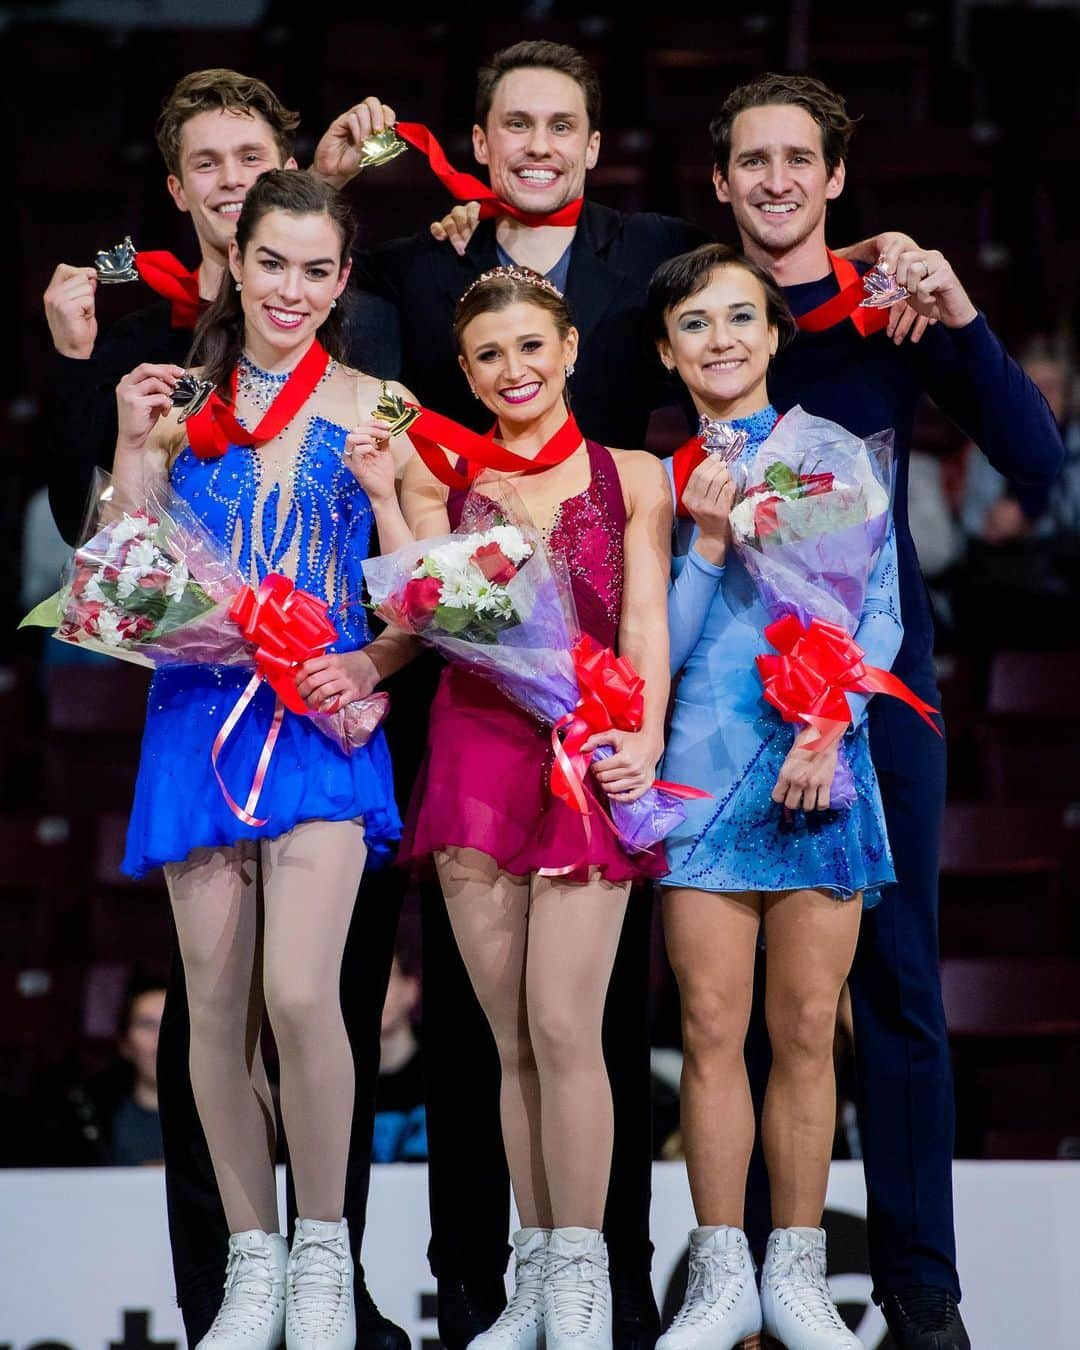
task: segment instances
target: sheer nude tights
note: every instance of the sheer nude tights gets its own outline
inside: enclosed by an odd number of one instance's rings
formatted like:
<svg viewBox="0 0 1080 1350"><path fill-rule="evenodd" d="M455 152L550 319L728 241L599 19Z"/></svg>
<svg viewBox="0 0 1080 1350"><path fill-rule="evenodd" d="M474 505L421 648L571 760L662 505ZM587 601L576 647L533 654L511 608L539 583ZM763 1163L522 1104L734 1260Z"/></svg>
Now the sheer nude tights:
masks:
<svg viewBox="0 0 1080 1350"><path fill-rule="evenodd" d="M468 848L437 853L435 860L455 937L479 1000L494 1034L501 1065L501 1118L507 1157L519 1216L523 1225L601 1227L610 1172L613 1132L612 1098L600 1039L605 1000L630 888L595 879L584 885L539 876L519 877L502 872L490 856Z"/></svg>
<svg viewBox="0 0 1080 1350"><path fill-rule="evenodd" d="M195 1098L208 1143L230 1231L279 1230L273 1167L275 1148L274 1113L258 1038L265 1010L269 1016L280 1056L282 1118L289 1143L299 1214L305 1218L335 1220L341 1217L354 1088L353 1062L339 1004L341 957L366 854L362 821L310 821L275 839L218 848L198 848L183 862L165 868L185 972L191 1023L190 1069Z"/></svg>

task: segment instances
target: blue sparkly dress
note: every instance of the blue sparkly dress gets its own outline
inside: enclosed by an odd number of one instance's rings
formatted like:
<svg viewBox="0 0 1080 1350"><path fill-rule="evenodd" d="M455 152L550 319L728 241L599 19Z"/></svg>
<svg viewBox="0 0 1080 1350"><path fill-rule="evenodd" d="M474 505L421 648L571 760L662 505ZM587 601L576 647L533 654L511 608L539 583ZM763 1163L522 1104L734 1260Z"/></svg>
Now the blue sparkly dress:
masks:
<svg viewBox="0 0 1080 1350"><path fill-rule="evenodd" d="M388 751L382 730L348 756L307 719L286 710L256 813L267 821L259 827L245 825L230 811L213 774L210 755L213 739L250 678L250 669L190 664L156 670L152 680L123 870L135 878L164 863L183 860L196 846L222 846L285 833L304 820L340 821L363 817L370 860L379 862L400 833ZM275 440L259 448L232 446L218 459L199 459L186 445L170 467L171 484L229 551L242 574L255 586L271 571L280 571L328 603L341 638L329 651L352 651L370 640L366 614L360 603L362 562L368 555L373 515L367 495L341 461L346 429L318 416L300 416ZM274 712L275 694L263 683L219 756L219 768L235 799L244 801ZM238 374L239 391L265 409L287 377L264 373L242 359ZM324 380L337 368L331 363Z"/></svg>
<svg viewBox="0 0 1080 1350"><path fill-rule="evenodd" d="M870 757L864 696L848 696L854 722L842 742L858 794L854 805L844 810L787 812L770 797L797 730L764 701L754 657L772 650L763 633L770 620L753 580L733 548L728 551L725 566L712 565L692 547L698 531L692 519L677 519L673 544L673 579L669 593L669 619L675 699L661 776L709 790L713 799L687 802L687 821L665 840L670 871L660 884L714 892L777 891L819 888L841 899L862 891L866 906L880 900L880 888L895 881L876 775ZM902 640L894 537L891 528L869 584L856 642L865 650L867 663L889 668ZM740 457L749 458L769 436L779 417L772 406L730 424L749 435ZM671 480L672 460L665 462Z"/></svg>

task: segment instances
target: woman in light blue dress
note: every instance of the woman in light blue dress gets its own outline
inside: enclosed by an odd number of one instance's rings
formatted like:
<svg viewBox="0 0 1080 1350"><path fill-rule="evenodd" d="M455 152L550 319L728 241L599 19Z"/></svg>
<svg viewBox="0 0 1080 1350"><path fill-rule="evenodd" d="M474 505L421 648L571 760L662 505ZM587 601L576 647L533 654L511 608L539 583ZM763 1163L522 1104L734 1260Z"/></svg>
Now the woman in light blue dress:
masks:
<svg viewBox="0 0 1080 1350"><path fill-rule="evenodd" d="M257 803L234 811L214 775L210 749L251 675L237 667L190 664L154 672L124 866L134 876L163 864L185 970L191 1029L190 1076L230 1231L224 1301L199 1350L274 1350L284 1339L290 1350L347 1350L355 1344L353 1268L343 1203L354 1089L353 1062L339 1003L341 958L360 879L367 860L386 856L400 829L387 747L381 730L347 755L306 717L286 709L268 765L263 753L275 719L275 693L263 683L221 749L217 767L235 802L243 802L263 765L265 776ZM277 171L262 176L247 193L221 292L196 331L207 379L233 394L238 429L195 452L192 424L180 424L170 399L181 371L173 366L140 365L118 387L119 434L112 475L117 489L134 499L167 477L252 586L277 571L326 602L340 638L326 653L300 666L296 688L309 708L330 712L369 693L378 679L360 596L361 564L369 551L387 466L371 469L376 438L368 418L379 397L380 383L338 363L344 340L338 302L347 283L353 225L339 196L303 172ZM272 1024L281 1065L281 1101L299 1213L291 1254L278 1229L273 1105L259 1048L264 1012Z"/></svg>
<svg viewBox="0 0 1080 1350"><path fill-rule="evenodd" d="M794 326L781 292L767 273L723 246L709 245L662 265L650 284L650 314L662 361L689 387L708 443L715 446L686 479L676 527L669 615L675 699L662 775L709 790L712 799L688 803L687 821L666 840L670 870L663 884L666 945L680 988L683 1028L682 1130L698 1227L691 1235L691 1278L686 1301L658 1350L725 1350L764 1330L793 1350L842 1350L859 1344L840 1319L827 1291L822 1215L835 1118L832 1048L840 995L854 955L862 906L875 902L894 877L865 721L865 699L851 697L852 724L842 742L857 792L854 805L840 811L829 807L838 749L804 750L815 731L798 731L765 701L754 658L772 650L763 632L771 620L752 577L731 546L729 515L735 498L732 468L753 456L779 421L765 391L769 360ZM756 1126L742 1050L751 1006L756 949L763 933L768 951L766 1010L774 1060L761 1126L772 1191L773 1225L759 1299L743 1226L743 1195ZM891 527L870 581L857 639L872 664L889 667L902 638ZM667 461L673 493L680 476Z"/></svg>

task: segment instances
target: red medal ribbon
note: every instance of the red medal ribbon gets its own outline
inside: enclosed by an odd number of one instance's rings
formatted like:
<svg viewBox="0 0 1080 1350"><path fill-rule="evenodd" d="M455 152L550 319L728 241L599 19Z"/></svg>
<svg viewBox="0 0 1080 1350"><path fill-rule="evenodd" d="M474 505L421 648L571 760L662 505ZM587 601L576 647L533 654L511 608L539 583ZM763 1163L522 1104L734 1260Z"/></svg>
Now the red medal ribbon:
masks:
<svg viewBox="0 0 1080 1350"><path fill-rule="evenodd" d="M525 212L500 198L493 189L473 174L456 170L450 165L441 146L429 129L422 124L398 122L394 128L400 137L422 153L440 182L458 200L480 202L480 217L484 219L502 216L508 216L529 227L553 226L566 227L577 225L585 199L578 198L549 214Z"/></svg>
<svg viewBox="0 0 1080 1350"><path fill-rule="evenodd" d="M683 503L683 496L690 477L694 471L706 458L701 434L688 440L674 452L672 466L677 516L689 519L690 513Z"/></svg>
<svg viewBox="0 0 1080 1350"><path fill-rule="evenodd" d="M795 615L788 614L765 628L765 637L781 655L761 654L755 659L764 687L764 699L779 710L785 721L804 723L819 732L817 740L807 745L807 749L826 749L838 740L852 720L845 693L890 694L914 709L939 736L943 734L931 718L939 713L887 670L863 664L864 651L842 627L814 618L806 629Z"/></svg>
<svg viewBox="0 0 1080 1350"><path fill-rule="evenodd" d="M407 428L407 433L422 460L437 479L452 489L467 490L483 469L491 469L507 473L535 473L562 463L579 447L583 439L573 415L569 412L565 422L533 459L524 457L495 442L498 423L486 434L481 435L442 415L422 407L419 417ZM469 468L462 474L448 462L443 448L466 460Z"/></svg>
<svg viewBox="0 0 1080 1350"><path fill-rule="evenodd" d="M189 270L170 251L138 251L133 261L141 279L154 291L172 303L171 326L178 329L192 329L206 306L199 293L198 269Z"/></svg>
<svg viewBox="0 0 1080 1350"><path fill-rule="evenodd" d="M837 294L808 312L796 318L797 325L801 332L818 333L825 331L850 318L860 335L865 338L885 328L888 323L888 309L875 309L859 308L866 295L863 277L853 263L827 250L832 272L840 288Z"/></svg>
<svg viewBox="0 0 1080 1350"><path fill-rule="evenodd" d="M227 616L241 628L244 638L254 646L255 672L215 738L211 753L212 768L225 799L235 815L247 825L262 826L267 819L254 816L286 708L303 716L310 711L297 689L295 671L301 663L324 652L339 636L329 619L327 604L316 596L295 587L293 582L279 573L267 574L257 593L248 585L239 592ZM218 767L219 754L264 679L276 693L275 715L263 746L245 806L241 808L230 795Z"/></svg>
<svg viewBox="0 0 1080 1350"><path fill-rule="evenodd" d="M194 454L203 459L217 458L225 453L229 445L258 446L276 437L299 411L317 386L330 360L328 353L316 339L295 367L255 428L249 431L238 422L233 411L237 388L237 370L233 370L230 381L231 405L215 392L199 412L187 420L186 425L189 443Z"/></svg>
<svg viewBox="0 0 1080 1350"><path fill-rule="evenodd" d="M550 778L551 791L556 798L581 815L585 837L583 852L572 865L557 869L540 869L543 875L565 875L576 870L586 856L592 838L586 776L591 756L582 753L582 746L592 735L614 729L635 732L640 730L643 720L645 683L628 658L616 656L615 652L587 634L579 638L571 653L579 688L579 700L573 711L567 714L552 728L551 741L554 758ZM712 795L699 789L656 779L651 787L682 799L704 799ZM600 810L600 818L617 834L616 828L607 812Z"/></svg>

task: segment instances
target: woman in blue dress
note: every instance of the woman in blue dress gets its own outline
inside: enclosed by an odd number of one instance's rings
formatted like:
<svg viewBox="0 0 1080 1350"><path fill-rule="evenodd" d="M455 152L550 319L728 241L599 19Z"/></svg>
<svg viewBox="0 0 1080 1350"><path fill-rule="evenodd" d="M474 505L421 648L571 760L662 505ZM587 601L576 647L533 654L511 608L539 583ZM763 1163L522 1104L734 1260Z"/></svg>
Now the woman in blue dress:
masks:
<svg viewBox="0 0 1080 1350"><path fill-rule="evenodd" d="M662 776L710 790L712 799L688 804L687 822L666 840L670 871L663 881L666 946L680 989L683 1029L682 1130L698 1227L690 1234L690 1282L685 1302L658 1350L730 1350L764 1330L791 1350L841 1350L861 1344L842 1323L828 1292L822 1214L836 1116L832 1051L839 999L855 950L862 906L874 902L893 873L864 717L865 701L852 699L853 724L843 742L858 796L849 810L829 809L838 751L804 749L816 732L796 730L765 702L754 658L771 650L763 632L771 617L731 543L732 466L756 452L779 421L765 391L769 360L795 329L781 292L766 272L721 245L708 245L664 264L651 279L649 313L662 361L686 384L702 420L702 433L720 453L708 453L687 480L677 523L669 606L672 673L678 680ZM759 1296L743 1226L743 1196L756 1125L743 1054L751 1005L756 949L763 933L768 951L766 1014L774 1058L761 1127L772 1192L773 1223ZM875 665L890 666L901 639L892 529L870 581L857 641Z"/></svg>
<svg viewBox="0 0 1080 1350"><path fill-rule="evenodd" d="M364 863L385 856L400 831L388 754L381 730L347 756L305 717L286 710L257 804L238 814L223 797L211 765L211 746L251 673L234 667L188 665L158 670L152 683L124 867L134 877L163 864L185 969L191 1021L190 1075L231 1234L224 1300L203 1350L274 1350L285 1334L290 1350L347 1350L355 1344L352 1263L342 1206L354 1087L353 1065L338 998L341 956ZM147 486L167 477L256 588L268 572L282 572L327 602L341 638L325 654L302 665L297 690L310 708L328 711L371 692L378 680L359 592L375 514L361 482L375 443L368 418L379 396L379 382L341 365L343 299L354 229L346 204L333 191L302 172L275 171L262 176L246 195L223 287L195 336L209 380L225 389L236 370L235 416L255 445L219 441L197 455L171 403L178 367L141 365L118 386L119 432L113 469L116 488L139 501ZM280 1054L281 1098L300 1215L291 1254L278 1230L273 1106L258 1042L265 1011ZM222 749L217 765L235 800L245 800L275 715L275 694L264 683Z"/></svg>

